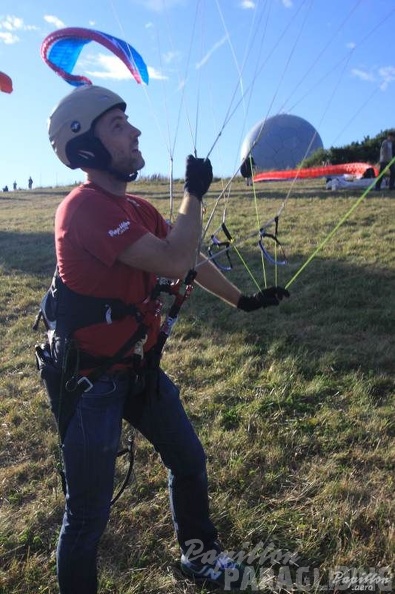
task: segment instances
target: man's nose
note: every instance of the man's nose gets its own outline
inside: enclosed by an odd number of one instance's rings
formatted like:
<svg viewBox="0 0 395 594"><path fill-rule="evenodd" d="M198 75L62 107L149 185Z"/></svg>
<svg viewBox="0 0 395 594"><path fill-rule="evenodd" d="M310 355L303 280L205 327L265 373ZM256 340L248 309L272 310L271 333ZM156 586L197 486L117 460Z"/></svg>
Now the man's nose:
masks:
<svg viewBox="0 0 395 594"><path fill-rule="evenodd" d="M131 132L134 136L138 138L141 134L141 131L137 128L131 124L129 124L131 128Z"/></svg>

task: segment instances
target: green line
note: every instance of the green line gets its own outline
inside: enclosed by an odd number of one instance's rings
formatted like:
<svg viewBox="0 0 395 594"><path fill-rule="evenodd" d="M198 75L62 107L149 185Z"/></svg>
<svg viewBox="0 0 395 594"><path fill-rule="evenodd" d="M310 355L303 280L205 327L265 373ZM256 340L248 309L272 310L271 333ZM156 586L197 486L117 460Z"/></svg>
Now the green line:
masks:
<svg viewBox="0 0 395 594"><path fill-rule="evenodd" d="M243 264L246 270L255 284L259 291L261 291L261 288L255 278L252 272L248 266L246 262L240 252L235 245L232 245L232 246Z"/></svg>
<svg viewBox="0 0 395 594"><path fill-rule="evenodd" d="M333 229L325 238L314 251L311 255L301 267L294 275L286 285L285 287L287 290L300 274L315 257L317 254L326 244L333 236L340 227L349 217L370 191L374 187L376 183L389 169L395 162L395 156L387 166L378 177L374 179L368 187L354 204L337 224Z"/></svg>

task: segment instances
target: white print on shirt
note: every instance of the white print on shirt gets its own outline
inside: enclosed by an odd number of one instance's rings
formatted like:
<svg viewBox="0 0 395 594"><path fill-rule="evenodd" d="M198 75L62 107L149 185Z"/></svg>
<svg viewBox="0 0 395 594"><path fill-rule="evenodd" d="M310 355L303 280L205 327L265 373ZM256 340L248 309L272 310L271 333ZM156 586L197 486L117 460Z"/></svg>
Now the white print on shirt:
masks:
<svg viewBox="0 0 395 594"><path fill-rule="evenodd" d="M108 230L108 233L111 237L118 236L126 232L129 228L131 224L130 221L126 220L119 224L117 228Z"/></svg>

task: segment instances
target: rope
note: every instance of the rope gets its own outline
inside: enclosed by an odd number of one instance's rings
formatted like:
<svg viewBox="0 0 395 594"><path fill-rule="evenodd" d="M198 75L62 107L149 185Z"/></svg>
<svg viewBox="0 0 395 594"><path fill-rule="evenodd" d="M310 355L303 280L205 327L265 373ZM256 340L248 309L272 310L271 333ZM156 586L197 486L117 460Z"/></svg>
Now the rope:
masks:
<svg viewBox="0 0 395 594"><path fill-rule="evenodd" d="M395 164L395 156L378 177L373 179L373 181L341 219L327 236L323 240L305 262L288 282L285 287L287 290L311 262L336 233L340 227L344 224L354 211L374 187L379 179L381 179L391 166Z"/></svg>

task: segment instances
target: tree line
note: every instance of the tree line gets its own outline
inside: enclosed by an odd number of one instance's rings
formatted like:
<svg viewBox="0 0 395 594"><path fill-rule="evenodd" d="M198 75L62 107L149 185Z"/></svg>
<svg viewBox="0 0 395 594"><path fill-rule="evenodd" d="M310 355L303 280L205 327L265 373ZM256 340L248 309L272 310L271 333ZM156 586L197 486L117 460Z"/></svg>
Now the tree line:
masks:
<svg viewBox="0 0 395 594"><path fill-rule="evenodd" d="M302 167L310 167L320 166L323 164L343 164L353 162L365 162L375 164L379 161L380 146L390 130L381 131L381 132L371 139L368 135L361 141L356 141L342 147L331 147L328 149L320 148L302 162Z"/></svg>

